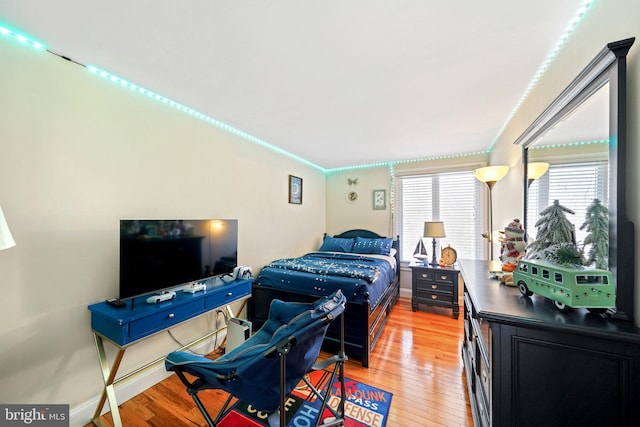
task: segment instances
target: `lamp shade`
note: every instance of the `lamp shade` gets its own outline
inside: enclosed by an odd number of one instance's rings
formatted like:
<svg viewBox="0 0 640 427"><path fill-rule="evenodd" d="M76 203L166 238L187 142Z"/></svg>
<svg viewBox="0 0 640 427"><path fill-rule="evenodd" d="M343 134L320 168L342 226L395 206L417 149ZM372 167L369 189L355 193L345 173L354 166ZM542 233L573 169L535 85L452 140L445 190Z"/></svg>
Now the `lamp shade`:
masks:
<svg viewBox="0 0 640 427"><path fill-rule="evenodd" d="M527 164L527 176L528 180L535 180L541 177L548 171L549 167L549 163L543 162L534 162Z"/></svg>
<svg viewBox="0 0 640 427"><path fill-rule="evenodd" d="M490 166L479 168L474 171L474 175L479 181L487 183L491 182L494 183L500 180L505 177L509 169L509 166L500 166L496 165L494 166Z"/></svg>
<svg viewBox="0 0 640 427"><path fill-rule="evenodd" d="M5 249L11 248L11 247L15 246L15 242L9 229L8 225L6 221L1 206L0 209L0 250Z"/></svg>
<svg viewBox="0 0 640 427"><path fill-rule="evenodd" d="M444 223L440 221L436 222L424 222L424 231L423 236L428 237L437 238L446 237L444 227Z"/></svg>

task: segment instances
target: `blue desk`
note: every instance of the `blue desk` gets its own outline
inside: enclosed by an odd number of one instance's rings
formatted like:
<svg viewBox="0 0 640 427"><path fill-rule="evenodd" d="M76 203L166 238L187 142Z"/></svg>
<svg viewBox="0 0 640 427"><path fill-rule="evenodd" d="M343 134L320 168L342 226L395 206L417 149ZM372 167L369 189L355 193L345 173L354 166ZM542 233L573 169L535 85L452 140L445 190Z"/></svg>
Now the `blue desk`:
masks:
<svg viewBox="0 0 640 427"><path fill-rule="evenodd" d="M132 378L149 368L163 361L163 356L119 378L116 378L117 371L127 348L151 336L169 329L179 324L224 306L230 318L234 316L229 304L246 300L251 296L251 287L252 279L244 279L226 283L217 278L201 281L207 285L207 289L193 294L178 291L175 299L157 304L146 304L146 296L126 300L126 307L116 308L104 302L93 304L88 307L91 312L91 327L93 332L105 386L93 419L95 425L101 425L100 415L105 402L108 399L115 427L122 425L115 393L115 385ZM113 344L119 350L111 367L109 367L104 347L105 339ZM184 346L181 350L200 343L219 332L217 329Z"/></svg>

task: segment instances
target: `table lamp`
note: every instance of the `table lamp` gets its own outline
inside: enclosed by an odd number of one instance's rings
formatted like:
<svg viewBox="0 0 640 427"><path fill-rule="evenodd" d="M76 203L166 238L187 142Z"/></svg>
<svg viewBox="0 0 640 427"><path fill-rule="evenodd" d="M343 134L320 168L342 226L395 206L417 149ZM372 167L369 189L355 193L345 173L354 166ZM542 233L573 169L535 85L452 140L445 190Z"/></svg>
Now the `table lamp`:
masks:
<svg viewBox="0 0 640 427"><path fill-rule="evenodd" d="M432 242L433 250L432 260L430 265L435 266L439 265L436 259L436 238L446 237L444 226L443 222L439 221L435 222L424 222L424 231L423 233L424 237L429 237L433 238Z"/></svg>
<svg viewBox="0 0 640 427"><path fill-rule="evenodd" d="M8 225L6 221L1 206L0 209L0 250L7 249L15 246L15 242L9 229Z"/></svg>
<svg viewBox="0 0 640 427"><path fill-rule="evenodd" d="M492 205L492 190L496 182L505 177L509 169L509 166L488 166L474 170L474 176L480 181L485 183L489 189L489 232L488 236L490 252L490 261L493 260L493 238L491 234L493 232Z"/></svg>

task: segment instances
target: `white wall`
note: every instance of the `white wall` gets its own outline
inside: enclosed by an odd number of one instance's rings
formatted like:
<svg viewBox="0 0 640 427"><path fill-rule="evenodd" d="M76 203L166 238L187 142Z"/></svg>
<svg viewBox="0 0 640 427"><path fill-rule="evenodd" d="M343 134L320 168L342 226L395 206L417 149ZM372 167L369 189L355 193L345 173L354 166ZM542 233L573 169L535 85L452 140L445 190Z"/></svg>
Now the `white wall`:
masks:
<svg viewBox="0 0 640 427"><path fill-rule="evenodd" d="M508 164L514 167L510 172L505 182L499 182L494 189L494 202L504 208L498 209L494 208L494 223L506 222L514 215L519 215L522 210L522 200L517 204L508 203L517 194L521 194L522 182L522 166L520 160L520 147L513 146L513 142L542 112L596 55L608 42L640 36L640 3L633 0L600 0L592 3L584 18L537 85L536 85L504 131L491 154L491 164ZM640 182L638 168L631 166L640 163L640 152L638 145L640 138L640 128L637 118L640 114L640 40L636 40L627 57L628 108L627 112L628 122L627 136L629 145L627 162L628 162L627 191L629 219L636 225L635 242L636 266L640 260L640 199L637 192ZM635 322L640 325L640 269L636 268L635 289Z"/></svg>
<svg viewBox="0 0 640 427"><path fill-rule="evenodd" d="M381 167L362 168L331 172L327 174L327 194L326 198L327 206L327 234L337 234L352 229L367 229L384 236L393 236L391 196L391 174L388 166L379 166ZM386 210L373 210L373 190L386 189L387 206ZM359 194L357 201L352 203L348 201L346 195L351 189ZM358 181L356 185L349 185L349 179Z"/></svg>
<svg viewBox="0 0 640 427"><path fill-rule="evenodd" d="M0 403L69 403L72 410L100 394L102 381L90 327L88 305L118 295L119 219L123 218L226 218L239 220L239 262L258 268L274 258L299 254L317 247L325 228L325 180L323 172L244 139L112 83L79 66L48 53L36 51L6 38L0 38L0 202L18 246L0 253L0 286L4 295L0 328ZM178 346L164 333L128 350L121 372L169 352ZM176 336L184 342L207 330L214 318L207 316L175 331ZM304 205L290 205L287 198L289 173L304 179Z"/></svg>

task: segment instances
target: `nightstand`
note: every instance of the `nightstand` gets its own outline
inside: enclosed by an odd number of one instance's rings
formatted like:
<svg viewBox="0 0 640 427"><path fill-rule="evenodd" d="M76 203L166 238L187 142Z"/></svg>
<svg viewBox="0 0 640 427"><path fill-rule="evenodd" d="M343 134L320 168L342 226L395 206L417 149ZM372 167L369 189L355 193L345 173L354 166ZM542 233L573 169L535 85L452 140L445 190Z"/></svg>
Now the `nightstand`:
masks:
<svg viewBox="0 0 640 427"><path fill-rule="evenodd" d="M421 262L412 261L409 266L412 270L412 310L416 312L421 304L451 308L453 311L453 316L456 320L459 315L458 292L458 281L459 271L453 268L425 265Z"/></svg>

